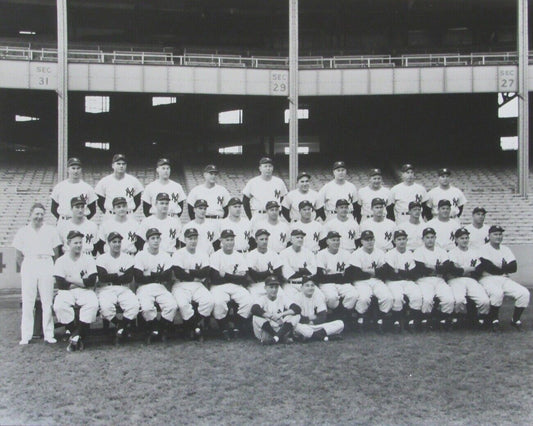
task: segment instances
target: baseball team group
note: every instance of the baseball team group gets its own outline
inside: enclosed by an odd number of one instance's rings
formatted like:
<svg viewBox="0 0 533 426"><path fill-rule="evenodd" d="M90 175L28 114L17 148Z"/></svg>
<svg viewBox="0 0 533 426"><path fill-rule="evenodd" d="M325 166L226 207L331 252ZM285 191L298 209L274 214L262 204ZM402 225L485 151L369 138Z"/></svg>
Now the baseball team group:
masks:
<svg viewBox="0 0 533 426"><path fill-rule="evenodd" d="M451 170L444 168L435 172L439 184L429 191L417 182L413 165L406 164L401 167L402 182L389 189L383 185L381 169L370 169L367 186L358 189L348 180L346 164L338 160L332 167L333 178L317 192L310 188L311 174L302 171L297 178L297 188L289 192L281 178L274 176L274 161L266 156L259 160L259 174L247 182L240 197L232 196L218 181L220 171L215 164L205 166L203 182L186 195L181 185L170 178L172 164L164 157L156 163L157 178L144 188L138 179L127 172L127 158L117 153L112 160L112 171L93 188L82 179L82 163L78 157L67 160L67 179L57 184L52 192L51 212L57 220L56 226L46 225L44 204L36 203L31 208L29 223L18 231L13 241L21 271L22 302L21 345L29 344L33 334L35 301L38 292L41 300L44 341L55 344L53 314L65 328L69 352L83 349L96 315L113 324L116 344L131 338L137 320L142 322L147 343L166 339L176 322L181 322L190 339L203 340L213 318L224 340L233 340L250 328L263 345L340 338L344 328L393 332L470 327L499 331L499 311L505 295L515 300L511 323L513 329L522 330L521 315L529 303L529 291L509 276L517 270L517 261L510 248L502 244L504 229L497 224L485 225L486 209L481 206L473 208L471 224L464 227L458 222L467 201L462 191L451 184ZM91 220L99 208L104 213L100 226ZM133 213L141 207L145 217L140 223ZM179 218L186 207L190 220L187 224Z"/></svg>

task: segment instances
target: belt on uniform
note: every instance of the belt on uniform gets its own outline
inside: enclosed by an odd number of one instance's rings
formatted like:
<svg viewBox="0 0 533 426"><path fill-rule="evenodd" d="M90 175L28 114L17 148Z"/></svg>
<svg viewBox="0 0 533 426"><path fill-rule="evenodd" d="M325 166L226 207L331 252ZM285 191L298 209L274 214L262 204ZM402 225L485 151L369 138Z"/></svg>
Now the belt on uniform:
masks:
<svg viewBox="0 0 533 426"><path fill-rule="evenodd" d="M222 217L219 215L206 215L205 218L210 219L218 219Z"/></svg>
<svg viewBox="0 0 533 426"><path fill-rule="evenodd" d="M63 220L67 220L71 219L71 216L61 215L58 217Z"/></svg>
<svg viewBox="0 0 533 426"><path fill-rule="evenodd" d="M402 212L399 214L403 215L407 215L410 213L406 212Z"/></svg>
<svg viewBox="0 0 533 426"><path fill-rule="evenodd" d="M236 250L237 252L242 253L246 253L249 251L245 249L246 250Z"/></svg>
<svg viewBox="0 0 533 426"><path fill-rule="evenodd" d="M107 213L114 215L117 214L114 211L110 210L106 210L106 214ZM128 214L134 213L133 212L132 210L128 210L127 213Z"/></svg>
<svg viewBox="0 0 533 426"><path fill-rule="evenodd" d="M301 285L303 282L303 280L288 280L288 283L291 284L296 284Z"/></svg>
<svg viewBox="0 0 533 426"><path fill-rule="evenodd" d="M327 210L326 212L329 214L336 214L335 210Z"/></svg>
<svg viewBox="0 0 533 426"><path fill-rule="evenodd" d="M92 256L92 251L83 251L83 253L87 255Z"/></svg>
<svg viewBox="0 0 533 426"><path fill-rule="evenodd" d="M179 217L179 213L169 213L169 216L172 217Z"/></svg>

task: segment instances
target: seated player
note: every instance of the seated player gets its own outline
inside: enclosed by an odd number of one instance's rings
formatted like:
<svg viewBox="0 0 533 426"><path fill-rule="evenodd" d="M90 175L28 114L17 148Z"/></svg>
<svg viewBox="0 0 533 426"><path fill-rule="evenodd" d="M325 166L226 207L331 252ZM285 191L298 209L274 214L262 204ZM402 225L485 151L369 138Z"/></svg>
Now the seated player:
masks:
<svg viewBox="0 0 533 426"><path fill-rule="evenodd" d="M96 260L96 264L98 275L98 287L96 291L99 301L101 314L104 319L114 324L116 328L115 339L116 345L125 338L131 337L131 328L139 312L140 307L138 299L129 286L133 281L134 260L131 256L121 251L121 246L123 238L118 232L111 232L107 238L107 243L109 247L109 251L99 256ZM119 305L123 312L122 319L117 318L116 306Z"/></svg>
<svg viewBox="0 0 533 426"><path fill-rule="evenodd" d="M307 278L303 283L299 294L295 303L301 310L300 317L300 321L295 327L294 336L306 340L317 340L328 341L331 336L340 336L344 328L344 324L342 320L337 320L326 322L327 308L324 298L319 294L314 282L312 279Z"/></svg>
<svg viewBox="0 0 533 426"><path fill-rule="evenodd" d="M286 248L290 231L289 225L285 221L280 218L279 211L280 206L277 201L270 201L265 204L266 218L262 219L258 216L254 223L253 228L254 233L259 229L265 229L270 233L268 249L279 253Z"/></svg>
<svg viewBox="0 0 533 426"><path fill-rule="evenodd" d="M82 249L82 253L92 256L96 254L95 248L94 247L98 239L98 228L96 224L88 219L85 214L86 204L85 199L78 197L74 197L70 200L71 208L71 218L66 220L59 221L57 225L57 230L63 245L62 249L64 253L68 250L67 237L70 231L78 231L84 235Z"/></svg>
<svg viewBox="0 0 533 426"><path fill-rule="evenodd" d="M111 216L100 224L99 233L99 246L98 251L101 252L108 251L107 241L108 235L112 232L118 232L123 238L121 246L121 250L126 253L133 256L137 251L137 237L136 235L139 224L135 218L128 214L128 208L126 199L123 197L117 197L112 200L113 211Z"/></svg>
<svg viewBox="0 0 533 426"><path fill-rule="evenodd" d="M284 295L279 293L280 280L275 276L271 275L266 278L265 283L265 295L260 296L258 300L252 305L251 312L253 316L252 321L254 334L264 345L275 344L279 342L288 343L292 342L291 334L294 328L298 323L300 319L299 313L300 309L297 305L291 304L285 299Z"/></svg>
<svg viewBox="0 0 533 426"><path fill-rule="evenodd" d="M138 286L136 294L140 302L140 307L142 315L147 324L148 335L145 342L150 345L153 340L160 338L162 341L166 341L168 333L172 325L177 309L177 302L167 288L172 280L172 261L170 256L167 252L160 250L161 234L157 228L149 228L146 233L146 244L144 249L135 255L134 266L134 277ZM156 302L161 310L161 319L157 322L157 311Z"/></svg>
<svg viewBox="0 0 533 426"><path fill-rule="evenodd" d="M393 296L389 288L382 280L384 272L385 258L385 253L381 250L375 248L375 239L372 231L367 230L362 232L361 237L362 246L353 253L349 260L349 265L346 272L355 287L358 296L355 308L359 316L358 321L358 328L363 328L365 323L365 315L368 316L368 312L371 302L373 296L377 299L378 307L376 322L377 331L382 333L384 325L384 320L391 310L393 303Z"/></svg>
<svg viewBox="0 0 533 426"><path fill-rule="evenodd" d="M198 231L194 228L189 228L184 232L185 247L178 250L172 257L174 276L178 281L172 286L172 293L176 300L179 312L184 322L185 326L190 338L202 341L203 337L204 331L208 324L209 318L213 310L214 302L211 294L205 284L209 276L209 258L206 253L197 250L198 240Z"/></svg>
<svg viewBox="0 0 533 426"><path fill-rule="evenodd" d="M392 221L386 218L386 200L379 198L374 198L371 203L372 218L363 221L360 228L361 232L367 230L372 231L375 239L375 247L386 252L387 251L393 248L392 239L393 233L396 228L396 224Z"/></svg>
<svg viewBox="0 0 533 426"><path fill-rule="evenodd" d="M494 331L499 330L499 309L502 304L504 296L508 296L514 299L515 305L511 325L515 329L520 331L522 327L521 316L523 312L529 303L530 295L529 290L509 277L509 274L517 272L517 262L515 257L511 250L506 246L502 244L504 229L500 226L494 225L489 228L489 243L485 244L479 253L481 265L482 276L479 282L485 288L490 300L490 305L489 318Z"/></svg>
<svg viewBox="0 0 533 426"><path fill-rule="evenodd" d="M426 227L433 228L436 232L436 246L448 251L455 248L455 239L454 235L456 230L461 226L458 220L450 218L451 204L449 200L440 200L438 203L438 215L426 223Z"/></svg>
<svg viewBox="0 0 533 426"><path fill-rule="evenodd" d="M222 332L223 338L226 340L239 337L245 322L249 317L252 304L252 298L249 292L246 288L250 282L248 274L248 264L243 254L234 250L235 240L235 234L230 230L222 230L220 236L221 248L211 255L209 261L210 267L211 287L210 289L214 302L213 316L217 321ZM232 330L230 326L230 320L228 316L229 309L228 304L231 300L237 304L237 313Z"/></svg>
<svg viewBox="0 0 533 426"><path fill-rule="evenodd" d="M96 283L97 271L94 259L90 256L82 253L84 235L77 231L70 231L67 237L68 252L59 258L54 265L54 275L58 291L54 301L53 308L59 322L64 325L70 336L67 351L71 352L84 349L83 339L85 339L89 331L91 323L95 321L98 309L98 299L93 289ZM79 319L76 322L74 307L80 306Z"/></svg>
<svg viewBox="0 0 533 426"><path fill-rule="evenodd" d="M340 248L350 253L352 253L356 248L356 241L359 237L360 231L359 225L350 213L350 203L345 199L339 199L336 203L336 215L330 216L328 220L324 225L322 231L322 236L321 247L326 248L325 237L330 231L335 231L341 235L341 243Z"/></svg>
<svg viewBox="0 0 533 426"><path fill-rule="evenodd" d="M320 222L313 220L314 212L312 203L308 201L302 201L299 205L300 220L290 223L291 232L294 229L300 229L304 231L306 235L304 238L304 247L308 249L315 254L320 250L319 243L322 230L322 225Z"/></svg>
<svg viewBox="0 0 533 426"><path fill-rule="evenodd" d="M479 275L478 268L480 264L478 251L469 247L469 232L464 226L455 231L455 238L457 247L449 252L449 258L453 265L450 269L448 282L454 294L455 304L455 313L461 315L467 314L467 297L472 300L475 305L477 313L477 323L479 327L483 327L490 307L490 301L485 289L478 283Z"/></svg>

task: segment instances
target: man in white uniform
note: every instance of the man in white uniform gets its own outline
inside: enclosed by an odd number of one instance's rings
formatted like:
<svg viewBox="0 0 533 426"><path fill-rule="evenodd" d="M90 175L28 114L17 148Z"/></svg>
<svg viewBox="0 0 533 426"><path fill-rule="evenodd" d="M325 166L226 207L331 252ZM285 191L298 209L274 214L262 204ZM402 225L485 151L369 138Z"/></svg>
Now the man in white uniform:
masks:
<svg viewBox="0 0 533 426"><path fill-rule="evenodd" d="M63 252L68 251L67 236L71 230L78 231L84 235L82 251L85 254L93 256L95 253L95 245L98 241L98 228L95 223L86 218L85 213L86 204L84 199L80 197L75 197L71 199L71 219L59 221L57 225L57 230L63 245Z"/></svg>
<svg viewBox="0 0 533 426"><path fill-rule="evenodd" d="M242 253L248 252L250 245L250 241L252 230L252 226L248 218L242 215L242 201L237 197L232 197L228 202L227 206L228 212L228 216L220 221L218 225L220 230L225 229L231 229L235 235L235 245L234 249Z"/></svg>
<svg viewBox="0 0 533 426"><path fill-rule="evenodd" d="M422 207L420 203L416 202L409 202L409 219L406 221L401 223L400 227L406 232L408 237L407 248L412 251L423 245L422 236L422 232L426 227L426 223L421 219Z"/></svg>
<svg viewBox="0 0 533 426"><path fill-rule="evenodd" d="M180 238L180 241L185 242L184 234L187 229L195 228L198 233L198 243L197 250L206 253L209 257L214 251L214 245L219 238L219 230L218 221L205 219L208 206L207 201L202 199L195 200L194 209L194 219L183 226Z"/></svg>
<svg viewBox="0 0 533 426"><path fill-rule="evenodd" d="M309 201L316 212L313 216L313 220L317 217L325 221L325 217L323 207L318 201L318 193L314 190L310 188L311 175L306 172L300 172L297 177L297 188L289 192L284 198L282 202L282 214L289 223L299 220L300 216L299 206L302 201Z"/></svg>
<svg viewBox="0 0 533 426"><path fill-rule="evenodd" d="M391 208L392 218L399 224L407 220L408 220L408 206L410 202L417 202L421 204L423 208L423 215L425 216L431 212L427 206L427 192L423 186L415 182L416 175L415 177L414 167L410 164L404 164L401 169L402 175L402 182L396 185L391 188L391 201L393 208Z"/></svg>
<svg viewBox="0 0 533 426"><path fill-rule="evenodd" d="M386 218L386 201L380 198L376 198L371 201L372 214L372 218L362 221L360 228L361 232L367 230L372 231L375 238L375 247L386 252L387 251L393 248L392 240L393 234L397 227L394 222Z"/></svg>
<svg viewBox="0 0 533 426"><path fill-rule="evenodd" d="M285 221L280 218L279 211L280 206L277 201L270 201L265 204L265 209L267 213L266 218L262 220L258 220L254 223L252 220L254 234L258 229L265 229L269 232L270 236L268 240L269 248L279 254L286 247L289 239L290 229L289 225Z"/></svg>
<svg viewBox="0 0 533 426"><path fill-rule="evenodd" d="M426 223L426 227L433 228L436 232L436 242L437 246L447 251L449 251L455 248L455 239L454 235L456 230L461 226L458 220L450 218L451 204L449 200L440 200L438 203L438 215Z"/></svg>
<svg viewBox="0 0 533 426"><path fill-rule="evenodd" d="M391 192L389 188L383 186L382 171L378 168L370 170L369 177L369 184L366 186L359 189L356 210L356 218L360 224L364 220L372 219L372 206L371 204L373 199L378 198L385 200L387 208L390 204Z"/></svg>
<svg viewBox="0 0 533 426"><path fill-rule="evenodd" d="M300 229L304 231L306 235L304 239L304 246L315 254L320 250L319 243L321 238L323 225L321 223L313 219L314 213L313 206L310 201L303 201L299 203L300 220L290 223L290 229Z"/></svg>
<svg viewBox="0 0 533 426"><path fill-rule="evenodd" d="M109 250L107 243L108 235L112 232L118 232L123 238L121 246L122 251L130 255L134 255L137 251L137 232L139 224L133 216L128 214L127 200L123 197L115 197L112 202L113 208L113 213L108 219L103 221L100 225L99 232L99 245L101 246L106 245L98 251L103 252Z"/></svg>
<svg viewBox="0 0 533 426"><path fill-rule="evenodd" d="M322 206L323 204L326 217L328 219L335 216L337 203L338 200L347 200L349 204L348 209L349 213L353 214L354 210L354 205L357 201L357 190L356 186L347 180L347 171L345 162L341 161L338 161L333 164L333 171L334 179L324 185L320 190L318 194L318 201Z"/></svg>
<svg viewBox="0 0 533 426"><path fill-rule="evenodd" d="M460 217L467 200L463 192L458 188L450 184L450 179L451 171L445 167L438 170L438 186L432 189L428 193L428 199L427 206L432 209L432 215L434 216L438 214L438 202L444 199L450 201L451 205L451 212L450 217L453 219Z"/></svg>
<svg viewBox="0 0 533 426"><path fill-rule="evenodd" d="M204 183L196 186L191 190L187 199L189 216L191 220L195 219L195 205L198 200L205 200L207 203L207 208L205 218L209 220L214 219L222 219L225 215L225 210L230 199L230 195L227 189L216 182L219 174L217 166L211 164L204 167Z"/></svg>
<svg viewBox="0 0 533 426"><path fill-rule="evenodd" d="M487 211L484 207L478 207L473 208L472 215L472 223L466 226L466 228L470 234L470 247L477 250L482 248L485 244L489 242L489 233L488 233L490 226L484 223Z"/></svg>
<svg viewBox="0 0 533 426"><path fill-rule="evenodd" d="M340 248L350 253L352 253L356 248L356 241L358 240L360 233L360 227L354 218L349 213L350 204L348 200L342 199L336 200L336 216L331 218L323 225L321 239L321 247L325 247L325 236L331 231L335 231L341 235L341 244Z"/></svg>

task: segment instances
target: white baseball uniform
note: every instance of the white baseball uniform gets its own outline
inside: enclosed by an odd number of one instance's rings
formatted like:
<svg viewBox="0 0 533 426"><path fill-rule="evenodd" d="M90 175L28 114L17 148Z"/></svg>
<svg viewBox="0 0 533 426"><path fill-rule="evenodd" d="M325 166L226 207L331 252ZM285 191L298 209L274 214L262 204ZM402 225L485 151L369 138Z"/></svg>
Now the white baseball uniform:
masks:
<svg viewBox="0 0 533 426"><path fill-rule="evenodd" d="M362 222L360 228L361 233L366 230L369 230L373 232L375 239L375 247L380 250L387 251L393 248L393 244L392 239L394 231L397 229L397 225L392 221L386 218L385 218L380 222L376 221L373 219L369 219Z"/></svg>
<svg viewBox="0 0 533 426"><path fill-rule="evenodd" d="M469 244L470 248L478 250L482 248L485 244L489 242L489 237L488 233L490 226L483 224L481 228L477 228L472 224L470 224L465 227L470 232L469 240Z"/></svg>
<svg viewBox="0 0 533 426"><path fill-rule="evenodd" d="M355 308L358 294L354 286L350 282L342 283L336 283L327 282L319 284L319 287L326 299L327 307L332 310L337 308L342 298L342 304L345 309L352 310ZM350 255L346 250L339 249L337 253L331 253L328 248L319 251L316 257L317 268L321 268L326 275L343 274L350 264Z"/></svg>
<svg viewBox="0 0 533 426"><path fill-rule="evenodd" d="M298 293L295 302L301 309L301 316L305 316L311 321L307 324L298 323L294 329L294 333L306 339L311 338L314 332L323 329L328 336L340 334L344 328L344 324L342 320L337 320L319 324L314 324L317 318L317 314L323 312L327 311L326 303L324 298L316 288L311 297L307 297L302 293Z"/></svg>
<svg viewBox="0 0 533 426"><path fill-rule="evenodd" d="M276 224L270 223L267 219L258 221L253 224L252 234L255 235L255 232L260 229L266 229L270 234L268 242L268 249L279 253L286 248L287 244L290 239L290 228L288 223L284 221L280 218Z"/></svg>
<svg viewBox="0 0 533 426"><path fill-rule="evenodd" d="M281 260L278 253L273 250L267 249L266 253L262 253L256 248L246 254L246 258L249 268L250 269L262 273L269 272L273 273L274 271L282 266ZM264 281L260 281L251 284L248 288L253 298L257 301L257 298L266 294L264 285ZM284 292L281 288L278 291L278 295Z"/></svg>
<svg viewBox="0 0 533 426"><path fill-rule="evenodd" d="M305 223L300 220L295 222L291 222L290 226L290 230L300 229L306 234L304 237L304 247L316 254L320 249L319 245L319 241L321 240L323 225L319 222L313 220L307 223Z"/></svg>
<svg viewBox="0 0 533 426"><path fill-rule="evenodd" d="M340 244L340 248L349 252L350 253L355 250L355 242L360 236L360 227L356 220L351 215L345 220L341 220L336 216L331 218L323 225L321 239L325 239L329 231L333 231L337 232L341 235Z"/></svg>
<svg viewBox="0 0 533 426"><path fill-rule="evenodd" d="M224 216L224 207L226 207L228 202L231 197L227 189L219 184L215 184L212 188L208 188L204 183L193 188L190 192L187 198L188 205L194 206L195 202L200 199L205 200L208 204L206 212L206 216L217 216L221 218Z"/></svg>
<svg viewBox="0 0 533 426"><path fill-rule="evenodd" d="M312 276L316 275L317 269L315 255L309 250L303 247L298 252L294 250L294 246L290 246L282 251L280 255L282 266L282 275L288 282L284 284L283 289L290 301L296 301L296 296L300 291L302 282L302 278L290 278L299 271L300 268L306 268L311 275ZM316 291L323 296L322 292L317 287Z"/></svg>
<svg viewBox="0 0 533 426"><path fill-rule="evenodd" d="M170 179L165 183L163 183L158 179L147 185L141 197L142 201L151 205L150 213L155 215L156 211L155 206L156 198L159 193L166 193L170 196L169 211L169 215L174 216L178 215L183 211L179 204L180 203L186 201L186 195L181 184Z"/></svg>
<svg viewBox="0 0 533 426"><path fill-rule="evenodd" d="M450 185L448 189L444 189L439 186L432 189L427 193L428 199L427 203L428 207L432 208L432 212L435 217L438 213L438 204L440 200L446 200L450 201L451 205L451 211L450 218L456 218L459 212L459 207L466 205L467 200L463 192L458 188L454 186Z"/></svg>
<svg viewBox="0 0 533 426"><path fill-rule="evenodd" d="M284 294L278 291L276 299L272 300L265 295L260 296L255 302L265 313L273 315L282 313L290 309L291 304ZM294 328L298 323L301 315L288 315L283 318L281 323L257 315L253 315L252 321L254 334L258 339L262 339L262 328L265 323L269 322L275 332L279 331L283 323L290 323Z"/></svg>
<svg viewBox="0 0 533 426"><path fill-rule="evenodd" d="M112 216L100 223L99 232L99 239L105 242L104 250L105 252L109 251L107 240L108 235L112 232L117 232L123 237L121 246L121 250L126 253L133 255L137 252L135 245L137 238L137 232L139 224L135 218L131 216L127 216L125 221L119 221L119 216Z"/></svg>
<svg viewBox="0 0 533 426"><path fill-rule="evenodd" d="M62 245L55 227L44 224L37 231L30 223L17 231L13 241L13 247L24 255L21 267L21 285L22 307L21 330L21 340L28 341L32 339L34 323L34 306L38 290L42 306L42 325L45 340L51 340L54 336L54 327L52 313L53 291L54 287L53 268L53 262L54 248Z"/></svg>
<svg viewBox="0 0 533 426"><path fill-rule="evenodd" d="M318 192L310 189L305 193L301 192L300 189L296 189L289 192L283 199L281 205L289 210L290 214L291 221L296 221L300 219L299 204L303 201L309 201L313 206L315 210L316 210L324 206L318 199ZM312 218L315 219L316 215L314 212Z"/></svg>
<svg viewBox="0 0 533 426"><path fill-rule="evenodd" d="M57 184L53 189L50 198L58 204L58 213L63 220L68 219L72 217L71 202L71 198L78 197L86 201L87 205L97 201L97 196L94 189L89 184L82 180L77 183L72 183L67 179Z"/></svg>
<svg viewBox="0 0 533 426"><path fill-rule="evenodd" d="M213 245L214 242L219 239L219 227L216 221L209 220L205 220L200 223L197 218L183 225L180 235L180 239L185 245L185 239L184 234L187 229L195 228L198 232L198 240L197 251L202 251L208 255L212 254L214 250Z"/></svg>
<svg viewBox="0 0 533 426"><path fill-rule="evenodd" d="M143 219L139 225L136 234L142 239L146 241L146 233L149 228L157 228L161 234L160 250L163 250L172 255L176 250L176 244L179 238L182 226L179 218L168 216L162 219L158 218L156 214L154 214Z"/></svg>
<svg viewBox="0 0 533 426"><path fill-rule="evenodd" d="M249 240L252 234L252 226L250 221L243 215L236 221L228 217L218 222L219 232L222 232L222 230L232 230L235 235L235 244L234 249L238 251L245 252L249 251Z"/></svg>
<svg viewBox="0 0 533 426"><path fill-rule="evenodd" d="M427 193L425 189L422 185L415 183L408 185L404 182L403 182L396 185L391 188L391 202L395 204L394 208L395 218L397 223L401 223L408 220L408 206L410 202L417 202L421 204L427 201Z"/></svg>
<svg viewBox="0 0 533 426"><path fill-rule="evenodd" d="M422 306L422 293L419 287L414 281L403 279L395 279L391 280L387 280L386 283L393 296L393 301L392 310L397 312L402 310L404 301L404 295L408 296L410 309L420 310ZM392 269L400 271L411 271L416 267L413 252L406 250L403 254L395 248L385 253L385 261Z"/></svg>
<svg viewBox="0 0 533 426"><path fill-rule="evenodd" d="M447 221L442 221L437 217L436 217L426 223L426 227L432 227L436 232L436 245L444 250L449 251L456 247L455 242L455 232L460 226L459 220L454 219L450 219Z"/></svg>
<svg viewBox="0 0 533 426"><path fill-rule="evenodd" d="M349 211L353 212L353 203L357 201L357 189L355 185L348 181L345 181L341 184L337 183L336 180L331 180L320 189L318 193L318 202L325 207L324 208L327 217L335 216L336 206L336 202L340 199L346 199L349 203Z"/></svg>
<svg viewBox="0 0 533 426"><path fill-rule="evenodd" d="M261 176L256 176L248 181L242 191L243 195L250 199L250 208L252 212L252 218L258 215L264 214L267 202L272 201L276 201L280 203L282 198L288 193L285 183L281 179L273 175L270 180L266 180Z"/></svg>
<svg viewBox="0 0 533 426"><path fill-rule="evenodd" d="M370 186L366 186L359 189L358 194L358 202L361 206L361 211L362 221L372 218L372 212L371 203L373 199L378 198L385 200L387 206L391 204L391 191L389 188L382 186L377 190L372 189Z"/></svg>
<svg viewBox="0 0 533 426"><path fill-rule="evenodd" d="M124 197L127 202L128 210L132 212L135 208L134 197L143 191L143 187L139 180L132 175L126 173L122 179L117 179L113 173L104 177L97 183L95 190L96 194L105 198L104 207L107 213L111 213L113 210L112 202L115 197Z"/></svg>
<svg viewBox="0 0 533 426"><path fill-rule="evenodd" d="M73 219L65 220L58 222L57 226L57 230L63 245L63 252L67 252L69 248L67 244L67 236L70 231L80 231L84 236L82 240L82 252L91 256L95 244L99 241L98 231L98 226L90 220L84 218L82 222L78 224L73 221Z"/></svg>
<svg viewBox="0 0 533 426"><path fill-rule="evenodd" d="M422 220L416 224L410 222L410 219L401 223L397 228L404 230L407 234L408 238L407 243L407 249L413 251L419 247L423 246L422 235L423 231L428 225Z"/></svg>

